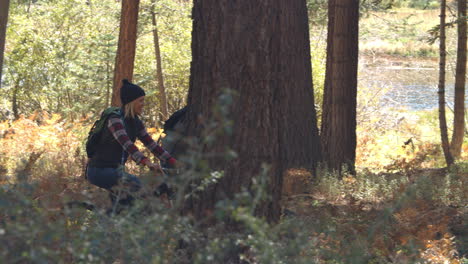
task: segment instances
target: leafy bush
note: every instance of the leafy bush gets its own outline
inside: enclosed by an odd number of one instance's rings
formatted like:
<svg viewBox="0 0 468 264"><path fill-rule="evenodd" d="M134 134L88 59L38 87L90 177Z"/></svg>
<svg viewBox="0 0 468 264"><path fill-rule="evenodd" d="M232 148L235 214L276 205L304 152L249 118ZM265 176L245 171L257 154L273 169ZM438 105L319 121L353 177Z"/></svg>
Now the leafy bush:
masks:
<svg viewBox="0 0 468 264"><path fill-rule="evenodd" d="M0 263L100 263L117 261L135 263L228 263L242 260L248 263L373 263L430 261L461 261L454 253L457 247L462 251L466 246L460 238L454 238L458 227L455 220L461 216L458 210L466 203L466 164L462 163L448 170L400 170L396 173L376 173L362 169L355 176L347 175L341 181L332 173L320 170L308 194L285 197L283 219L274 225L254 216L255 206L260 200L269 198L264 194L266 183L262 173L257 176L250 191L242 190L233 199L220 200L212 214L218 222L210 226L187 215L180 215L181 195L170 210L160 199L150 198L139 201L132 207L111 217L104 211L109 205L105 191L87 185L81 176L81 154L73 149L80 146L81 123L68 127L59 116L43 116L40 126L35 119L21 119L11 124L3 123L1 131L10 131L0 140L0 144L11 148L1 149L2 165L9 175L0 187L0 242L3 246L0 250ZM193 169L167 180L169 184L184 186L194 179L204 179L201 189L215 181L223 174L212 173L202 162L203 154L198 152L191 161ZM92 201L98 208L91 212L79 207L67 207L68 201ZM142 178L150 189L155 176L147 173ZM42 155L35 158L23 148L24 144ZM230 123L220 123L222 131ZM24 162L18 161L17 156L24 156Z"/></svg>

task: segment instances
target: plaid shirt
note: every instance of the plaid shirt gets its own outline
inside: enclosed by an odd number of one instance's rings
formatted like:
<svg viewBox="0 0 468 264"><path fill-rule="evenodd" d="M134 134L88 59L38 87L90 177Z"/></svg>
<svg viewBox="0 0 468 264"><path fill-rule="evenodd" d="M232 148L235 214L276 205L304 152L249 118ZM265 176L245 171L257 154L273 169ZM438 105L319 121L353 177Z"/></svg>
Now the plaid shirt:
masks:
<svg viewBox="0 0 468 264"><path fill-rule="evenodd" d="M115 117L111 117L108 121L108 127L113 136L119 143L123 148L131 157L134 161L141 165L145 160L149 160L144 155L130 139L126 131L123 123L121 118ZM142 123L141 129L137 133L137 138L157 157L161 160L167 161L170 165L174 165L176 161L169 153L156 143L148 133L146 129Z"/></svg>

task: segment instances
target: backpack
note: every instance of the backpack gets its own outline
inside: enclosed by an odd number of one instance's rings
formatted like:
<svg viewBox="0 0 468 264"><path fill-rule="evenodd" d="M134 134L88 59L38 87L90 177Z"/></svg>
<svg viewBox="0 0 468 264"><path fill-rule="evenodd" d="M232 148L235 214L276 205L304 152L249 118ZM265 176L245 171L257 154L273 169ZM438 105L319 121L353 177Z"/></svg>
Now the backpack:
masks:
<svg viewBox="0 0 468 264"><path fill-rule="evenodd" d="M188 107L186 106L172 114L164 123L163 127L163 131L166 135L168 131L174 131L175 125L182 119L183 119L188 109Z"/></svg>
<svg viewBox="0 0 468 264"><path fill-rule="evenodd" d="M94 123L89 132L88 135L86 142L86 149L87 157L90 158L93 156L97 149L97 147L102 134L102 132L106 126L107 121L110 115L112 114L121 115L121 108L119 107L111 107L106 109L105 109L102 113L100 118Z"/></svg>

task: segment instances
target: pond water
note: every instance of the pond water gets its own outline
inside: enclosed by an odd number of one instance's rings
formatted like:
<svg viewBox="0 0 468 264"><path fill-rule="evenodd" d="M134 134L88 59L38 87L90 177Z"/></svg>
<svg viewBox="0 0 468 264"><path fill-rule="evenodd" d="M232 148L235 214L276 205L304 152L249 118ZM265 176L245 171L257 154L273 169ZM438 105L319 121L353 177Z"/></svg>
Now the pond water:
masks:
<svg viewBox="0 0 468 264"><path fill-rule="evenodd" d="M359 68L359 87L367 87L373 89L381 93L380 103L383 107L396 108L404 108L410 110L428 110L438 108L438 61L415 61L407 60L403 61L387 60L370 61L369 59L362 59ZM454 101L454 69L449 65L446 75L446 101L448 106L453 109ZM468 100L465 93L465 105L468 105Z"/></svg>

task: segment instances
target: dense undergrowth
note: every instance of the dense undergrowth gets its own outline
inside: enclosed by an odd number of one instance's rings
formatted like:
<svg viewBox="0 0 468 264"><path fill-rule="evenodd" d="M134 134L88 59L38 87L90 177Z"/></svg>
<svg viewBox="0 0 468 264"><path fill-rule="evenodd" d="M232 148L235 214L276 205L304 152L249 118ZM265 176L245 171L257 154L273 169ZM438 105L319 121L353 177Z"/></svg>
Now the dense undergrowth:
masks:
<svg viewBox="0 0 468 264"><path fill-rule="evenodd" d="M235 201L220 201L214 214L220 221L228 217L240 222L240 230L234 233L226 233L223 220L208 229L188 216L181 216L177 211L179 202L170 210L162 200L150 198L139 202L132 208L110 218L105 210L110 204L104 191L91 186L83 179L84 159L82 152L82 140L88 127L85 123L66 124L59 116L42 114L0 124L1 159L0 216L0 262L9 263L136 263L228 263L237 257L244 263L464 263L468 248L466 237L468 163L460 162L450 169L440 169L442 157L437 143L418 138L426 131L422 125L406 124L405 129L380 131L376 128L361 126L357 159L359 169L356 176L347 175L341 181L332 173L320 170L315 179L306 173L293 173L285 183L301 182L301 191L290 192L288 184L284 185L283 217L279 224L272 225L252 216L256 194L239 192ZM90 212L81 208L68 208L64 205L70 201L90 201L100 209ZM211 172L190 171L178 176L175 184L182 184L187 175L205 177ZM401 144L406 128L415 138L412 144ZM143 174L142 178L150 182L158 178L140 171L136 166L130 166L130 170ZM263 181L258 181L258 195L262 194ZM466 160L466 150L461 160Z"/></svg>

